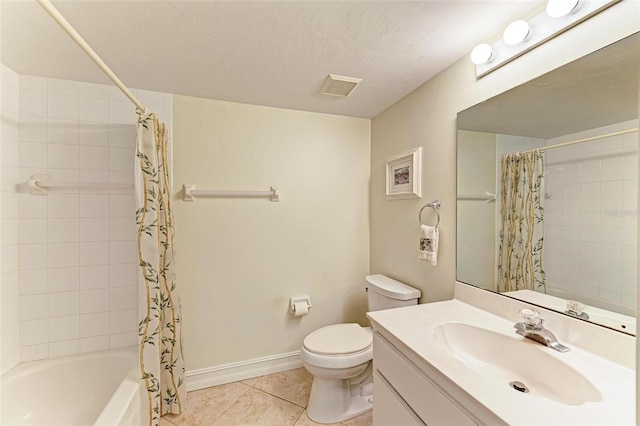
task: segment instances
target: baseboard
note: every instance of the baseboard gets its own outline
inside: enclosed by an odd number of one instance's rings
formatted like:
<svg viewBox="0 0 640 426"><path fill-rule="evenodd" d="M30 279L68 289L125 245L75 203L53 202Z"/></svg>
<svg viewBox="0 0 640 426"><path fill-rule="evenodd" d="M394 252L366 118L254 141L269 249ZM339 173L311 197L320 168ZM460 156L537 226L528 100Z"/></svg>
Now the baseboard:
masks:
<svg viewBox="0 0 640 426"><path fill-rule="evenodd" d="M299 351L281 354L234 363L200 369L186 372L186 379L187 391L191 391L247 379L255 377L289 370L302 367L303 366Z"/></svg>

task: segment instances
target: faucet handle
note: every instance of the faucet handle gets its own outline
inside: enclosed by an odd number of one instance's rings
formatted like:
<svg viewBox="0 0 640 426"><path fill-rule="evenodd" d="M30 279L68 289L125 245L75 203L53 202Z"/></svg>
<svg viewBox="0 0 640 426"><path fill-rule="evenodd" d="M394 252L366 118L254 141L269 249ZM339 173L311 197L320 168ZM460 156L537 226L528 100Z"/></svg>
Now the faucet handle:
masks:
<svg viewBox="0 0 640 426"><path fill-rule="evenodd" d="M521 316L528 327L536 327L542 323L542 319L537 311L528 308L524 308L519 311L520 316Z"/></svg>

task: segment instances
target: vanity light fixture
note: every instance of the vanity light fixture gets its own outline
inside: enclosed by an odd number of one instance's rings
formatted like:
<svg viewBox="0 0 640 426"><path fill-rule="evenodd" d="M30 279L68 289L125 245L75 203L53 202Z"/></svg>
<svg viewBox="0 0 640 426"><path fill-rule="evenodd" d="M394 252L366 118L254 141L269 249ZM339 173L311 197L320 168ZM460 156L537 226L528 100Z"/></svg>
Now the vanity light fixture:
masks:
<svg viewBox="0 0 640 426"><path fill-rule="evenodd" d="M488 44L484 43L476 46L471 53L471 61L476 65L488 63L492 61L495 57L492 47Z"/></svg>
<svg viewBox="0 0 640 426"><path fill-rule="evenodd" d="M510 46L518 44L527 41L531 38L533 34L533 30L527 21L523 20L518 20L511 23L505 30L503 34L503 39L504 43Z"/></svg>
<svg viewBox="0 0 640 426"><path fill-rule="evenodd" d="M471 55L471 60L475 65L477 79L523 55L573 27L579 24L622 0L548 0L547 9L527 21L523 20L516 21L509 25L504 32L503 38L491 44L482 44L475 47Z"/></svg>
<svg viewBox="0 0 640 426"><path fill-rule="evenodd" d="M546 12L549 17L554 18L558 18L566 16L575 13L579 10L582 5L583 0L548 0L546 8Z"/></svg>

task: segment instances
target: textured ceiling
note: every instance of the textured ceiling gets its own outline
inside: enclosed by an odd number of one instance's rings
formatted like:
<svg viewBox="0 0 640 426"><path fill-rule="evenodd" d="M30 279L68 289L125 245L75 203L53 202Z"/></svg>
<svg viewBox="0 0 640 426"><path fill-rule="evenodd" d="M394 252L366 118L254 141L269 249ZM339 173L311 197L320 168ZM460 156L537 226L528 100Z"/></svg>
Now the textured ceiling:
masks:
<svg viewBox="0 0 640 426"><path fill-rule="evenodd" d="M128 87L246 103L369 118L374 116L468 53L476 43L495 40L509 22L540 8L541 1L504 0L500 1L466 0L420 1L96 1L56 1L52 2ZM99 83L109 83L102 73L34 1L2 1L1 6L1 58L3 63L19 73ZM326 97L317 92L329 73L362 78L364 82L347 98Z"/></svg>

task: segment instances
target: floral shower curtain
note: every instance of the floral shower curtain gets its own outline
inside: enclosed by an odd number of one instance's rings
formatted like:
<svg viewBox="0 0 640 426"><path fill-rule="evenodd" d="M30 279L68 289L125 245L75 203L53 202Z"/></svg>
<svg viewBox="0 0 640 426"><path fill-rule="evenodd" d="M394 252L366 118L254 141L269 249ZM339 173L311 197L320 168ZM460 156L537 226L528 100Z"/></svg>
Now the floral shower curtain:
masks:
<svg viewBox="0 0 640 426"><path fill-rule="evenodd" d="M166 413L178 414L184 410L186 401L185 374L181 325L182 321L180 300L177 293L174 268L173 229L173 213L171 207L171 190L167 152L168 141L165 123L160 123L154 113L139 114L137 129L135 179L136 219L138 232L139 288L138 326L140 366L142 376L147 392L149 424L155 426L159 424L160 416Z"/></svg>
<svg viewBox="0 0 640 426"><path fill-rule="evenodd" d="M546 292L545 276L542 256L544 211L541 198L544 164L543 154L539 150L506 155L502 157L502 189L501 228L499 238L498 267L498 291L502 292L526 289Z"/></svg>

